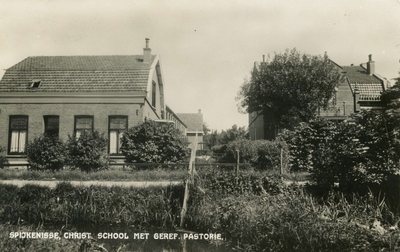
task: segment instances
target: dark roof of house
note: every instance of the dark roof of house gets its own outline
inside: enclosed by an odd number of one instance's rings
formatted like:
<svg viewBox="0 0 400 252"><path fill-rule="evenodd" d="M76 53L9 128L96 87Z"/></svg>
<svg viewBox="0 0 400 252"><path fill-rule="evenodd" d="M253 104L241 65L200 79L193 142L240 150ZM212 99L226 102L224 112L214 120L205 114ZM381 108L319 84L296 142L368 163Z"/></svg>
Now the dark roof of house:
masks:
<svg viewBox="0 0 400 252"><path fill-rule="evenodd" d="M146 92L150 67L156 57L154 55L149 63L143 62L143 55L118 55L116 56L41 56L29 57L6 70L5 74L0 82L0 92L133 92ZM36 82L40 81L39 87L35 88L31 88L32 81Z"/></svg>
<svg viewBox="0 0 400 252"><path fill-rule="evenodd" d="M343 66L342 68L343 72L347 78L351 87L353 94L356 89L360 92L360 100L371 101L380 101L381 94L384 90L384 84L382 80L375 75L369 75L364 67L360 66Z"/></svg>
<svg viewBox="0 0 400 252"><path fill-rule="evenodd" d="M187 127L187 131L203 131L203 117L202 113L177 113L178 117L185 123Z"/></svg>

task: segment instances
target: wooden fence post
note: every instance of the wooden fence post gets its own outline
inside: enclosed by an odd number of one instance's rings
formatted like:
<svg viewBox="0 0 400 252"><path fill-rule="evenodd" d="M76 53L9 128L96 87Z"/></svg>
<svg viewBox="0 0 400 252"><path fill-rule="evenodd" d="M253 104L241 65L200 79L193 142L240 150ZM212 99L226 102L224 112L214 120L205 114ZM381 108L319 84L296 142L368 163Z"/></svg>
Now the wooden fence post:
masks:
<svg viewBox="0 0 400 252"><path fill-rule="evenodd" d="M281 147L280 156L280 177L282 181L283 179L283 150Z"/></svg>
<svg viewBox="0 0 400 252"><path fill-rule="evenodd" d="M187 204L189 197L189 183L193 183L194 182L195 162L196 153L197 145L197 135L196 133L196 137L193 143L193 147L191 151L191 155L189 163L188 173L188 177L185 182L185 191L184 195L183 204L181 212L180 227L182 228L184 223L184 219L187 211Z"/></svg>
<svg viewBox="0 0 400 252"><path fill-rule="evenodd" d="M235 174L236 178L236 185L238 185L238 181L239 169L240 158L239 155L239 151L237 148L236 150L237 157L236 162L236 170Z"/></svg>

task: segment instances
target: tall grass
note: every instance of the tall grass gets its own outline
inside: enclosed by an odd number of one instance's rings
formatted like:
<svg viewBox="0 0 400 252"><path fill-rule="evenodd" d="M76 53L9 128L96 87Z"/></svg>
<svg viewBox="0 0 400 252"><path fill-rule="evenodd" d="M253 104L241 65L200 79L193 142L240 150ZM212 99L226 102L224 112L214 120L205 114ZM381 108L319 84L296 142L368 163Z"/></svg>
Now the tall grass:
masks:
<svg viewBox="0 0 400 252"><path fill-rule="evenodd" d="M229 194L214 190L204 195L204 190L196 190L196 187L192 188L195 192L192 198L191 207L188 213L187 228L195 227L197 231L222 233L225 238L248 251L398 251L400 247L400 233L397 225L399 218L386 206L385 202L370 195L363 197L353 195L349 197L334 191L325 199L318 200L311 195L303 188L295 185L287 186L281 185L277 187L275 183L264 183L265 191L255 190L241 190L239 186L235 191L228 187ZM254 179L252 184L257 185L260 180ZM224 183L235 183L235 181L228 182L225 179Z"/></svg>
<svg viewBox="0 0 400 252"><path fill-rule="evenodd" d="M181 181L185 179L187 174L187 169L183 166L179 169L172 169L164 168L145 170L132 170L127 167L124 171L121 167L87 173L79 170L72 170L68 169L59 171L38 171L22 169L0 169L0 180L9 180L13 179L30 180L48 180L71 181L75 180L82 181L96 180L115 181L159 181L163 180L172 181ZM216 174L224 173L232 175L236 168L235 165L222 166L217 164L218 165L204 165L196 167L199 175ZM260 171L247 167L239 170L240 174L245 176L251 174L255 176L267 176L280 178L281 174L276 170L270 170ZM284 173L282 178L292 181L303 181L307 180L307 173Z"/></svg>
<svg viewBox="0 0 400 252"><path fill-rule="evenodd" d="M70 181L74 180L83 181L95 180L116 181L158 181L162 180L175 181L180 181L184 179L187 173L185 170L176 170L160 169L145 171L147 170L140 170L136 171L117 169L103 170L89 173L76 170L64 170L52 172L53 171L34 171L28 170L6 169L0 169L0 180L20 179L23 180L51 180Z"/></svg>
<svg viewBox="0 0 400 252"><path fill-rule="evenodd" d="M383 199L378 199L370 195L361 197L356 195L346 196L337 192L333 192L323 199L316 199L303 188L296 185L287 186L276 179L269 177L260 177L253 174L241 175L238 179L223 173L201 177L190 189L190 201L184 228L190 231L220 233L228 241L249 251L399 251L400 235L398 228L399 217L388 208ZM165 187L141 188L103 187L99 186L77 187L67 183L61 183L54 189L33 185L21 187L0 184L0 223L47 225L62 225L76 227L80 225L91 226L117 226L134 228L140 230L159 228L164 229L174 228L179 222L184 189L182 185Z"/></svg>
<svg viewBox="0 0 400 252"><path fill-rule="evenodd" d="M0 222L15 224L22 223L38 225L51 225L94 226L107 225L134 226L139 228L154 227L171 227L175 224L176 217L175 213L179 207L179 201L181 186L168 187L140 188L104 187L100 186L82 187L75 187L68 183L59 183L55 189L34 185L26 185L20 188L9 185L0 185Z"/></svg>

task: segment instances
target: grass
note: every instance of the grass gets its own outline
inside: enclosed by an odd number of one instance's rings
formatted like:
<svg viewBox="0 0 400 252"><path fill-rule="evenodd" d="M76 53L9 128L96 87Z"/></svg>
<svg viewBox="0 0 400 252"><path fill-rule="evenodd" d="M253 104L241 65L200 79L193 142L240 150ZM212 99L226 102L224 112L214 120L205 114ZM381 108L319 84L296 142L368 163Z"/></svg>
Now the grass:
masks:
<svg viewBox="0 0 400 252"><path fill-rule="evenodd" d="M247 193L232 195L221 197L214 195L192 203L192 207L189 213L189 226L196 226L197 230L205 231L211 228L213 232L222 233L225 238L248 251L388 251L399 251L400 233L398 226L399 217L393 214L386 206L383 201L378 201L372 197L360 197L346 198L343 194L333 193L325 200L319 202L312 196L299 187L290 187L275 195L266 194L258 195Z"/></svg>
<svg viewBox="0 0 400 252"><path fill-rule="evenodd" d="M48 180L71 181L88 181L93 180L116 181L159 181L163 180L172 181L180 181L184 179L187 174L187 171L181 170L167 170L163 169L149 170L145 171L145 170L134 171L130 170L123 171L122 169L111 169L88 173L77 170L64 170L52 172L53 171L33 171L22 169L0 169L0 180L9 180L13 179L28 180Z"/></svg>
<svg viewBox="0 0 400 252"><path fill-rule="evenodd" d="M400 233L398 225L400 218L386 206L385 202L370 195L362 196L353 195L347 196L333 191L324 199L317 198L308 193L305 188L297 185L286 185L276 178L264 177L251 172L241 175L238 180L226 173L222 173L203 177L190 188L189 206L183 229L201 233L221 233L225 240L248 251L351 251L400 251ZM60 226L64 225L75 228L81 225L88 227L92 225L121 226L143 230L156 229L171 230L179 224L182 199L184 190L183 186L158 187L141 189L131 188L93 186L89 187L73 186L68 183L61 183L54 189L33 185L27 185L20 188L10 185L0 185L0 221L4 226L8 223L41 226ZM44 244L39 243L37 251Z"/></svg>
<svg viewBox="0 0 400 252"><path fill-rule="evenodd" d="M76 170L70 170L68 169L54 172L50 171L36 171L24 169L0 169L0 180L10 180L14 179L25 180L47 180L70 181L88 181L93 180L116 181L183 181L187 175L187 171L185 166L181 166L180 168L160 168L145 170L135 170L128 168L124 170L120 167L113 167L107 170L103 170L89 173ZM221 171L229 173L235 170L235 165L226 167L209 164L208 166L198 166L197 170L199 174L206 174L219 172ZM270 176L278 178L280 177L279 171L275 170L257 171L251 168L246 167L239 170L239 173L244 175L252 174L256 176ZM294 181L306 181L308 173L284 173L282 176L285 180Z"/></svg>

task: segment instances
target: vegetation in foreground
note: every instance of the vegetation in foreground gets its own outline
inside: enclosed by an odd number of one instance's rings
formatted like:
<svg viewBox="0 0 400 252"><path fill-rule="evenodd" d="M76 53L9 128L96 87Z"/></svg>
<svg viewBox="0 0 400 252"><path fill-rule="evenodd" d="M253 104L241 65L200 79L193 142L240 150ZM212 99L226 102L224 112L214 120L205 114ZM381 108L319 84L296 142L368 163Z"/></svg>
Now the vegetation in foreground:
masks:
<svg viewBox="0 0 400 252"><path fill-rule="evenodd" d="M398 216L388 208L383 200L378 200L371 195L347 197L340 193L331 192L323 199L312 196L305 188L294 185L288 186L275 178L243 174L236 178L228 173L222 173L198 178L195 185L190 188L190 200L184 228L191 231L221 233L225 240L249 251L397 251L400 247L400 234L397 224L399 220ZM110 188L98 186L84 187L75 187L67 183L61 183L54 189L31 185L20 188L8 185L0 185L0 222L4 225L30 225L46 227L62 227L66 230L73 230L81 226L87 227L99 225L110 228L123 227L132 228L136 230L175 229L179 224L184 189L183 185L140 189L115 187ZM2 246L8 245L3 241Z"/></svg>
<svg viewBox="0 0 400 252"><path fill-rule="evenodd" d="M187 165L184 165L177 168L175 167L169 168L160 168L141 170L133 170L127 167L125 171L120 167L115 169L111 168L107 170L103 170L89 173L78 170L71 170L69 169L57 171L43 171L20 169L0 169L0 180L9 180L13 179L26 180L45 180L68 181L89 181L93 180L112 181L183 181L187 175ZM209 164L211 165L198 167L197 170L201 173L212 173L219 172L222 170L235 171L236 166L231 164L221 168L221 164ZM246 170L240 170L240 174L245 174L257 176L270 176L278 178L281 176L278 170L264 170L262 171L246 168ZM299 182L303 181L307 181L309 173L305 172L296 172L294 173L286 173L282 174L283 179L289 181L295 181Z"/></svg>

